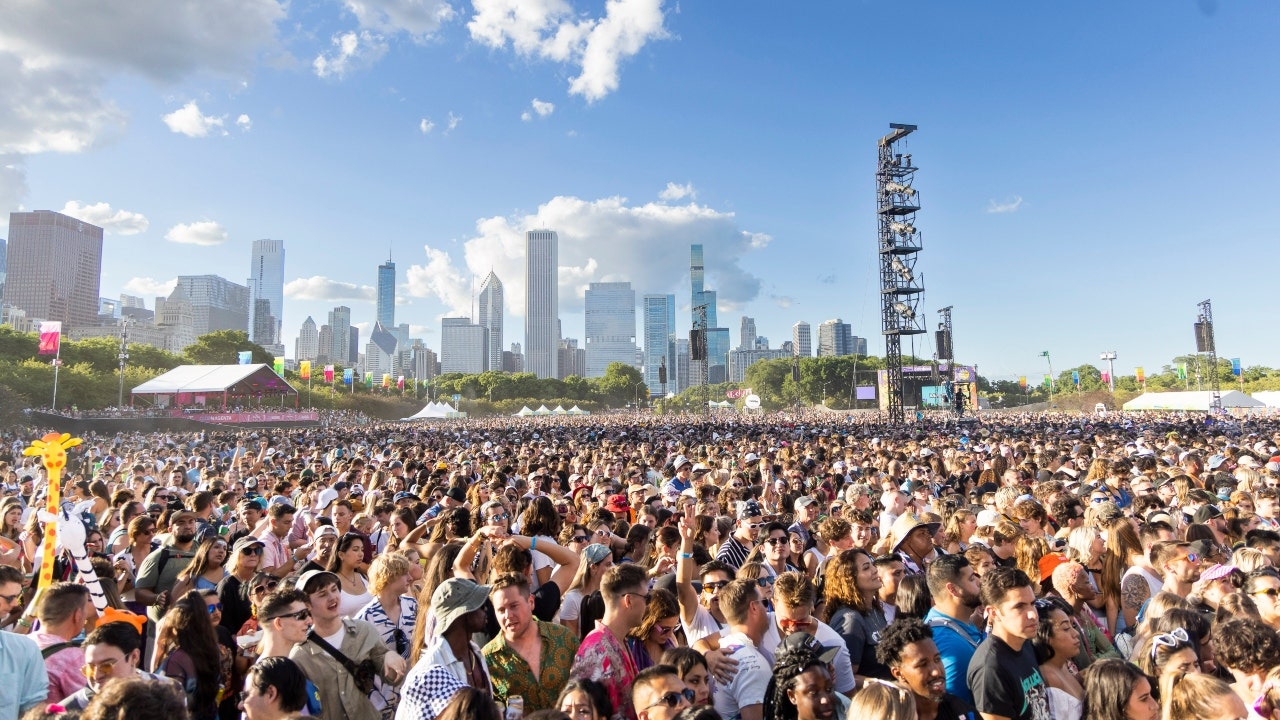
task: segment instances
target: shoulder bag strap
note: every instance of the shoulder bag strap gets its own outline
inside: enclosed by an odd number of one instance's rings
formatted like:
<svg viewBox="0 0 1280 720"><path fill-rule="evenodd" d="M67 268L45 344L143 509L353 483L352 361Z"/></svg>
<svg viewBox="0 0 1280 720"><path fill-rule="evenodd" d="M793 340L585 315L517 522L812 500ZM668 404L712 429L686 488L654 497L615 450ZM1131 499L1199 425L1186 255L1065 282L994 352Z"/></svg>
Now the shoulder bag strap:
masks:
<svg viewBox="0 0 1280 720"><path fill-rule="evenodd" d="M357 668L355 663L348 657L317 634L311 629L308 633L307 638L323 649L342 665L346 671L354 677L357 677Z"/></svg>

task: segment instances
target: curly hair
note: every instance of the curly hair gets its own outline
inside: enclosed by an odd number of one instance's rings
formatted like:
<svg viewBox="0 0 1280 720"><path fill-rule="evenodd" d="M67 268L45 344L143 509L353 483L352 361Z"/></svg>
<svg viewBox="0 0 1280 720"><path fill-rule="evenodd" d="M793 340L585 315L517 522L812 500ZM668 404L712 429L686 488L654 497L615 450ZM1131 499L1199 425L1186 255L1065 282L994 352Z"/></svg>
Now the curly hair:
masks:
<svg viewBox="0 0 1280 720"><path fill-rule="evenodd" d="M829 564L825 576L823 595L825 602L822 620L828 623L836 611L845 606L851 607L861 613L868 612L880 603L875 593L865 594L857 587L857 567L860 561L860 556L865 556L869 562L873 560L872 555L859 547L840 552Z"/></svg>
<svg viewBox="0 0 1280 720"><path fill-rule="evenodd" d="M806 647L788 652L779 652L775 659L773 673L766 686L763 709L763 717L767 720L798 720L798 710L789 697L787 692L799 676L811 668L816 667L827 669L825 663L810 649ZM800 635L808 635L804 633L796 633Z"/></svg>
<svg viewBox="0 0 1280 720"><path fill-rule="evenodd" d="M532 499L521 518L521 532L529 537L538 536L556 537L561 529L563 522L556 510L554 504L549 497L539 496Z"/></svg>
<svg viewBox="0 0 1280 720"><path fill-rule="evenodd" d="M908 645L933 638L932 629L920 619L907 617L898 617L881 632L881 638L879 643L876 647L876 658L882 664L890 668L898 666L901 662L903 649Z"/></svg>
<svg viewBox="0 0 1280 720"><path fill-rule="evenodd" d="M164 718L168 720L189 720L190 716L188 712L185 699L171 683L140 679L130 678L115 680L109 683L94 697L80 717L84 720L135 720L139 718Z"/></svg>
<svg viewBox="0 0 1280 720"><path fill-rule="evenodd" d="M1212 634L1210 642L1216 662L1232 670L1247 674L1264 673L1271 668L1280 665L1280 635L1260 620L1246 617L1234 619L1217 626Z"/></svg>

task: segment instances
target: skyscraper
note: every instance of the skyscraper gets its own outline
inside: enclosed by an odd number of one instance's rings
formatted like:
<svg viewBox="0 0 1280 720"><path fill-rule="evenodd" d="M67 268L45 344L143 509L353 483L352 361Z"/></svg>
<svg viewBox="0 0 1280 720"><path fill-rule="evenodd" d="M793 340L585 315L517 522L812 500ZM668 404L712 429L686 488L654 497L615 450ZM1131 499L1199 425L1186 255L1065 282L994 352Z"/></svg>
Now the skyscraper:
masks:
<svg viewBox="0 0 1280 720"><path fill-rule="evenodd" d="M486 355L485 348L486 333L484 328L472 322L470 318L460 317L442 318L440 362L442 374L453 373L475 374L483 372Z"/></svg>
<svg viewBox="0 0 1280 720"><path fill-rule="evenodd" d="M666 371L665 391L670 392L678 392L677 369L675 350L675 296L666 294L645 294L642 299L643 339L645 360L644 365L644 379L652 397L661 397L664 387L660 377L660 369L665 363Z"/></svg>
<svg viewBox="0 0 1280 720"><path fill-rule="evenodd" d="M316 361L319 354L319 335L317 327L312 317L308 316L302 325L295 346L295 359L299 361L305 360Z"/></svg>
<svg viewBox="0 0 1280 720"><path fill-rule="evenodd" d="M281 328L282 319L285 251L283 240L261 239L253 241L251 249L251 267L247 286L250 293L248 330L251 341L260 345L273 354L283 355L284 349Z"/></svg>
<svg viewBox="0 0 1280 720"><path fill-rule="evenodd" d="M740 337L739 350L751 350L755 349L757 334L756 322L754 318L746 316L742 316L740 323Z"/></svg>
<svg viewBox="0 0 1280 720"><path fill-rule="evenodd" d="M819 330L818 357L841 357L853 354L851 326L840 319L836 318L820 323Z"/></svg>
<svg viewBox="0 0 1280 720"><path fill-rule="evenodd" d="M5 282L7 263L7 244L5 238L0 238L0 297L3 297L3 290Z"/></svg>
<svg viewBox="0 0 1280 720"><path fill-rule="evenodd" d="M394 328L396 268L394 262L390 258L383 264L378 266L376 297L376 321L389 331Z"/></svg>
<svg viewBox="0 0 1280 720"><path fill-rule="evenodd" d="M103 229L57 212L56 211L11 212L5 266L3 302L24 311L28 318L63 322L65 331L74 327L85 327L97 324L101 274Z"/></svg>
<svg viewBox="0 0 1280 720"><path fill-rule="evenodd" d="M795 354L801 357L808 357L812 356L812 345L811 328L808 322L804 321L799 321L793 325L792 332L792 341Z"/></svg>
<svg viewBox="0 0 1280 720"><path fill-rule="evenodd" d="M164 303L185 302L191 311L193 331L196 337L220 330L248 331L249 309L249 288L216 275L199 275L195 276L179 276L174 290ZM157 315L162 312L158 306Z"/></svg>
<svg viewBox="0 0 1280 720"><path fill-rule="evenodd" d="M541 378L557 378L558 344L558 236L554 231L536 230L526 232L526 297L525 320L525 369Z"/></svg>
<svg viewBox="0 0 1280 720"><path fill-rule="evenodd" d="M487 347L484 370L502 371L504 299L504 290L502 282L491 270L483 281L479 295L477 324L484 328L487 335Z"/></svg>
<svg viewBox="0 0 1280 720"><path fill-rule="evenodd" d="M699 244L692 244L690 269L691 287L691 326L707 329L706 345L707 359L705 363L707 373L706 378L709 383L724 382L727 370L728 356L730 345L730 334L728 328L721 328L718 323L717 294L715 290L707 290L704 285L704 259L703 246ZM695 378L703 363L702 361L692 362L692 370ZM702 312L705 312L705 325L703 321Z"/></svg>
<svg viewBox="0 0 1280 720"><path fill-rule="evenodd" d="M401 368L398 359L398 338L380 322L375 322L369 341L366 346L365 359L365 371L373 373L378 378L385 374L397 375Z"/></svg>
<svg viewBox="0 0 1280 720"><path fill-rule="evenodd" d="M590 283L585 295L585 328L586 356L585 378L603 377L609 364L618 361L631 366L634 362L636 347L636 312L635 293L629 282Z"/></svg>
<svg viewBox="0 0 1280 720"><path fill-rule="evenodd" d="M331 345L327 352L328 360L332 363L350 367L354 365L356 358L351 355L350 346L351 310L348 306L337 306L328 313L328 320L327 324L330 329Z"/></svg>

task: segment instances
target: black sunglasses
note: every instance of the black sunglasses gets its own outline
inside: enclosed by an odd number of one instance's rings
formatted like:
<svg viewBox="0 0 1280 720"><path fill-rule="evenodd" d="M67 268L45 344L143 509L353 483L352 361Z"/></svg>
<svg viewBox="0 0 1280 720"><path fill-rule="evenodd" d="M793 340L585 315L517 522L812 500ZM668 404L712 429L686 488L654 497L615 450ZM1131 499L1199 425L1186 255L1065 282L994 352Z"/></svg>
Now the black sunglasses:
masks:
<svg viewBox="0 0 1280 720"><path fill-rule="evenodd" d="M400 628L393 628L393 635L396 653L403 656L408 650L409 646L409 639L405 632Z"/></svg>
<svg viewBox="0 0 1280 720"><path fill-rule="evenodd" d="M305 608L293 613L285 613L273 616L265 619L267 621L288 618L300 621L304 621L311 617L310 609Z"/></svg>
<svg viewBox="0 0 1280 720"><path fill-rule="evenodd" d="M675 708L679 706L682 700L688 703L692 704L696 696L694 691L687 688L681 691L675 691L669 692L660 697L658 702L644 709L647 710L660 705L665 705L670 708Z"/></svg>

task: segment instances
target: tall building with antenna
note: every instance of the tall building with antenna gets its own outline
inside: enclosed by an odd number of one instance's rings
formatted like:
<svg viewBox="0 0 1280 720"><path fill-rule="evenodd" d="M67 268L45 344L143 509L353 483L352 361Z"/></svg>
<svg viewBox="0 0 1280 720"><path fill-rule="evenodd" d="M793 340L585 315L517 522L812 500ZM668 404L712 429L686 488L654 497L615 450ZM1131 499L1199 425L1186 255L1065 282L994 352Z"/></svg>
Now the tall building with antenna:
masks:
<svg viewBox="0 0 1280 720"><path fill-rule="evenodd" d="M503 371L503 336L504 294L503 284L494 272L490 271L482 283L479 296L478 311L475 322L484 329L487 339L485 370Z"/></svg>
<svg viewBox="0 0 1280 720"><path fill-rule="evenodd" d="M382 324L384 328L395 328L394 318L395 314L395 296L396 266L389 256L386 262L378 267L376 297L376 321Z"/></svg>

